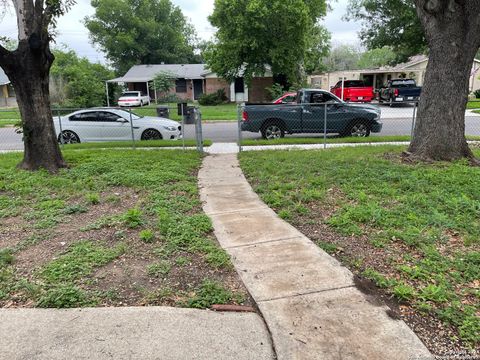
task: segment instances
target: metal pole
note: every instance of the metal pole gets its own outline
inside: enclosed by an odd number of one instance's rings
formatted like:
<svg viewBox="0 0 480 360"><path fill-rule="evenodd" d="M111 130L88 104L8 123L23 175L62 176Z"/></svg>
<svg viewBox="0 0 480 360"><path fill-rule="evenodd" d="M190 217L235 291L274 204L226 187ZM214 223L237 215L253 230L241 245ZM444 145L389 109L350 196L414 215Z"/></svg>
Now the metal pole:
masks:
<svg viewBox="0 0 480 360"><path fill-rule="evenodd" d="M57 109L57 116L59 120L60 139L61 147L63 150L64 146L64 141L62 133L63 132L62 125L61 117L60 113L60 109Z"/></svg>
<svg viewBox="0 0 480 360"><path fill-rule="evenodd" d="M324 149L328 148L327 147L327 104L325 104L324 107Z"/></svg>
<svg viewBox="0 0 480 360"><path fill-rule="evenodd" d="M108 107L110 107L109 94L108 83L107 81L105 82L106 90L107 106Z"/></svg>
<svg viewBox="0 0 480 360"><path fill-rule="evenodd" d="M147 80L146 85L147 91L147 95L149 99L149 104L150 102L150 92L149 87L149 83Z"/></svg>
<svg viewBox="0 0 480 360"><path fill-rule="evenodd" d="M199 108L195 108L196 118L196 123L197 143L197 149L200 153L204 153L203 146L203 140L202 123L202 119L201 112Z"/></svg>
<svg viewBox="0 0 480 360"><path fill-rule="evenodd" d="M130 126L131 128L132 144L134 151L136 148L135 140L134 135L134 131L133 122L132 111L130 107L129 109Z"/></svg>
<svg viewBox="0 0 480 360"><path fill-rule="evenodd" d="M185 150L185 119L184 108L183 104L181 104L181 108L182 124L182 133L181 131L182 137L182 149Z"/></svg>
<svg viewBox="0 0 480 360"><path fill-rule="evenodd" d="M341 97L342 102L344 99L344 87L345 77L343 72L342 77L342 84Z"/></svg>
<svg viewBox="0 0 480 360"><path fill-rule="evenodd" d="M413 138L414 131L416 120L416 115L417 107L418 103L416 101L414 104L413 116L412 120L411 137L411 142Z"/></svg>
<svg viewBox="0 0 480 360"><path fill-rule="evenodd" d="M154 90L155 100L155 104L158 104L157 91L156 87L156 83L154 79L153 82Z"/></svg>
<svg viewBox="0 0 480 360"><path fill-rule="evenodd" d="M242 118L243 112L242 105L239 104L237 110L237 122L238 134L237 139L239 150L239 152L242 152L242 130L241 132Z"/></svg>

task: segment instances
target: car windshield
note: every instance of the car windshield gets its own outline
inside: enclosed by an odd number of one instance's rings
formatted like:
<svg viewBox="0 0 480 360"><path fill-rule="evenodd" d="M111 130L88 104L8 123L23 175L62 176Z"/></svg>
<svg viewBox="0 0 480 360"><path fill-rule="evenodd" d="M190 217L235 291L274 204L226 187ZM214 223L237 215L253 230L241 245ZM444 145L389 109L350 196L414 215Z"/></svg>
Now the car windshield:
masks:
<svg viewBox="0 0 480 360"><path fill-rule="evenodd" d="M138 97L139 95L139 93L137 92L126 92L122 94L121 97L129 97L127 96L134 97Z"/></svg>
<svg viewBox="0 0 480 360"><path fill-rule="evenodd" d="M415 87L416 85L415 81L413 80L396 80L392 81L392 86L397 87Z"/></svg>

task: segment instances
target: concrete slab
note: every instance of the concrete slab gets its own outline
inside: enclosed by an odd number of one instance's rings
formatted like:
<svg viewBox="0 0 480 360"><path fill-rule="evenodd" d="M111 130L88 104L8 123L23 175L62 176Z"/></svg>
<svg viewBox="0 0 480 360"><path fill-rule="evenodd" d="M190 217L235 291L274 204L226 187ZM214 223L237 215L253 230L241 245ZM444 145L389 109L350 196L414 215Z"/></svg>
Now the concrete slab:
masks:
<svg viewBox="0 0 480 360"><path fill-rule="evenodd" d="M228 249L243 281L247 284L251 295L258 301L262 301L287 297L350 286L354 286L352 274L337 261L325 253L308 239L300 235L294 238L242 247Z"/></svg>
<svg viewBox="0 0 480 360"><path fill-rule="evenodd" d="M257 197L244 177L234 169L239 166L236 157L229 155L206 156L199 177L200 191L205 213L211 217L218 240L231 256L233 263L251 294L258 304L272 334L278 359L307 359L338 360L343 359L394 360L411 359L420 356L428 360L429 352L413 332L402 322L389 318L385 308L369 303L361 292L353 286L353 274L332 258L297 230L282 220ZM212 174L223 174L220 176L209 176Z"/></svg>
<svg viewBox="0 0 480 360"><path fill-rule="evenodd" d="M354 288L348 288L258 303L271 332L279 360L307 359L358 360L390 360L433 359L429 352L404 322L392 319L388 316L384 307L373 305L366 300L365 296Z"/></svg>
<svg viewBox="0 0 480 360"><path fill-rule="evenodd" d="M286 222L281 222L271 221L275 213L270 209L264 209L262 208L249 211L220 213L220 214L210 216L214 226L216 236L222 247L227 248L256 244L274 240L286 239L298 236L298 231Z"/></svg>
<svg viewBox="0 0 480 360"><path fill-rule="evenodd" d="M268 333L261 318L255 313L218 313L210 311L161 307L146 307L144 308L107 308L60 310L22 309L0 310L0 358L9 360L24 359L32 360L43 359L53 360L62 359L148 359L168 360L179 359L203 359L207 360L240 359L275 359Z"/></svg>

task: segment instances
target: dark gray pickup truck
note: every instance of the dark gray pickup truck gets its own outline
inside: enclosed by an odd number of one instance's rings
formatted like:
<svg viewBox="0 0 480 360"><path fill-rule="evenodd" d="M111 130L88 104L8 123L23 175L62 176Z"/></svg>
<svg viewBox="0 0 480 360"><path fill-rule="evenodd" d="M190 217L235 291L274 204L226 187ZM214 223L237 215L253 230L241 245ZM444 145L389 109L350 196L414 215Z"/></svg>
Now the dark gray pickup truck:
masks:
<svg viewBox="0 0 480 360"><path fill-rule="evenodd" d="M241 129L250 132L261 132L264 139L273 139L282 137L286 134L303 133L336 133L342 136L350 136L367 137L372 132L381 132L382 126L380 119L381 112L379 108L371 105L345 103L340 99L327 91L315 89L303 89L298 91L296 102L289 104L245 104L243 111Z"/></svg>
<svg viewBox="0 0 480 360"><path fill-rule="evenodd" d="M391 107L395 104L400 103L404 103L415 102L419 100L421 94L422 88L417 86L415 80L411 79L392 79L394 80L389 80L387 84L379 90L378 95L378 99L380 103L387 102Z"/></svg>

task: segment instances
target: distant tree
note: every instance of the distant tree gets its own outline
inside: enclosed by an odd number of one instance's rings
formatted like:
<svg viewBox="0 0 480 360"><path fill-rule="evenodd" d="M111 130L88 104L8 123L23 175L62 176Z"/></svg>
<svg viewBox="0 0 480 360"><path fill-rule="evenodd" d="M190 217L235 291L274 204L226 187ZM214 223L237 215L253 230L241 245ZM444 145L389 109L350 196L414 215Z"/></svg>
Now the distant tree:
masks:
<svg viewBox="0 0 480 360"><path fill-rule="evenodd" d="M255 74L264 74L269 65L274 75L284 75L288 81L293 82L304 76L306 67L315 68L316 64L311 60L312 54L323 52L323 42L325 31L318 24L318 20L325 16L327 9L326 0L293 0L289 1L281 0L216 0L213 14L209 17L210 23L218 29L213 44L209 46L205 54L205 58L210 69L229 81L243 75L248 82Z"/></svg>
<svg viewBox="0 0 480 360"><path fill-rule="evenodd" d="M106 53L107 59L111 61L118 73L123 74L132 66L137 64L188 63L198 61L194 54L195 44L197 40L193 26L186 19L179 7L173 5L170 0L92 0L91 4L95 10L95 14L85 18L85 24L90 33L90 39Z"/></svg>
<svg viewBox="0 0 480 360"><path fill-rule="evenodd" d="M462 158L473 158L473 154L469 148L465 136L465 110L468 99L469 85L473 60L480 47L480 0L415 0L418 15L424 29L429 48L429 60L418 110L417 120L412 141L409 149L410 157L418 159L451 161Z"/></svg>
<svg viewBox="0 0 480 360"><path fill-rule="evenodd" d="M158 73L157 73L154 79L154 86L155 90L160 92L164 94L168 93L173 86L175 86L175 83L176 75L170 72L166 71L162 71Z"/></svg>
<svg viewBox="0 0 480 360"><path fill-rule="evenodd" d="M341 44L336 46L332 48L327 56L323 60L324 67L328 71L334 71L353 70L358 68L358 63L360 59L361 55L361 51L357 47L345 44Z"/></svg>
<svg viewBox="0 0 480 360"><path fill-rule="evenodd" d="M309 38L310 42L305 54L305 60L304 67L307 74L319 73L326 70L326 66L322 60L329 54L330 48L330 43L331 35L325 28L320 26L315 26L312 30Z"/></svg>
<svg viewBox="0 0 480 360"><path fill-rule="evenodd" d="M397 57L396 62L401 62L406 61L409 57L426 52L427 48L427 42L422 27L421 23L417 15L414 0L349 0L347 19L361 22L362 28L359 35L365 46L369 49L377 49L386 46L391 47Z"/></svg>
<svg viewBox="0 0 480 360"><path fill-rule="evenodd" d="M49 74L54 57L50 50L50 43L54 35L48 31L54 29L58 17L63 15L75 1L71 0L61 1L57 0L12 0L16 14L18 30L18 44L15 50L0 45L0 65L10 80L14 88L21 116L24 142L24 151L23 160L18 166L23 169L32 170L44 168L51 172L55 172L66 165L59 148L50 108L49 87Z"/></svg>
<svg viewBox="0 0 480 360"><path fill-rule="evenodd" d="M51 93L57 95L57 105L72 107L87 107L102 106L106 105L105 81L112 78L114 75L113 71L98 63L91 63L88 59L79 57L73 50L54 50L55 60L52 66L50 74L51 78L51 90L58 88L62 91L62 95L56 92Z"/></svg>
<svg viewBox="0 0 480 360"><path fill-rule="evenodd" d="M358 59L357 68L360 69L367 69L378 68L384 66L391 65L396 62L397 57L394 51L389 47L386 46L381 48L369 50L361 54L359 61Z"/></svg>

